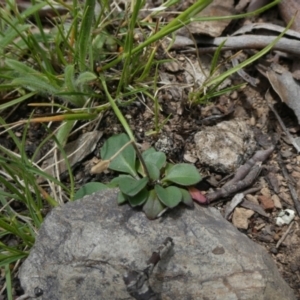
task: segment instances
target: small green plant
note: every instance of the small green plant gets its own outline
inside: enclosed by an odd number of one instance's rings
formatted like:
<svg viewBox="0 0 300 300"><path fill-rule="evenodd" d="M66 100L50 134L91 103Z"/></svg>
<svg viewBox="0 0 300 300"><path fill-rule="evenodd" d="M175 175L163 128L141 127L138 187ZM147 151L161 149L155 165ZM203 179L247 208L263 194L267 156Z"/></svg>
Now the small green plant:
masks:
<svg viewBox="0 0 300 300"><path fill-rule="evenodd" d="M109 138L105 143L101 149L101 157L104 165L110 169L121 173L118 177L114 178L106 187L119 187L120 191L118 195L118 203L121 204L128 202L132 207L143 206L143 210L149 219L153 219L157 217L167 208L174 208L181 202L189 206L193 206L193 202L189 192L183 187L194 185L200 181L201 177L195 166L185 163L175 164L167 163L166 156L163 152L157 152L154 148L150 148L137 156L137 152L127 135L123 133ZM88 195L89 188L85 186L76 193L81 196L84 188ZM121 150L116 153L116 148ZM99 188L103 189L102 184Z"/></svg>

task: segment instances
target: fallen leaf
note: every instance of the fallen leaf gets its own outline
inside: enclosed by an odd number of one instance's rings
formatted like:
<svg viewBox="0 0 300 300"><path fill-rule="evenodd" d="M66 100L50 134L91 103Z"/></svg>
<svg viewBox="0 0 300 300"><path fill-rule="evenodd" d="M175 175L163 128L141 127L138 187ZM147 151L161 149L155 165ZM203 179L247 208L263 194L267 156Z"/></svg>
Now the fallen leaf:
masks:
<svg viewBox="0 0 300 300"><path fill-rule="evenodd" d="M294 112L298 120L298 124L300 124L300 105L298 100L300 93L300 86L298 82L294 79L292 73L287 70L281 70L279 74L277 70L278 65L273 63L271 67L267 72L267 76L271 85L275 91L279 96L283 102L287 104ZM273 70L276 69L276 71Z"/></svg>
<svg viewBox="0 0 300 300"><path fill-rule="evenodd" d="M97 131L88 132L83 134L76 140L69 143L65 146L64 151L69 161L71 167L80 162L96 148L97 143L102 136L104 132ZM59 171L59 174L61 174L67 170L67 169L64 157L61 153L58 153L57 158L58 163L55 165L54 157L51 157L43 162L43 170L50 175L55 176L56 172L55 171L55 167L57 167Z"/></svg>
<svg viewBox="0 0 300 300"><path fill-rule="evenodd" d="M282 18L286 23L286 24L289 23L292 18L295 17L294 21L291 26L291 28L299 32L300 32L300 15L296 13L298 11L299 13L300 9L300 4L299 0L282 0L278 5L279 12Z"/></svg>
<svg viewBox="0 0 300 300"><path fill-rule="evenodd" d="M187 26L186 26L179 30L179 34L184 36L188 36L192 33L193 34L203 34L208 35L214 37L220 36L224 30L228 25L232 21L228 19L226 20L218 20L217 17L220 16L220 17L225 16L232 15L235 13L234 4L234 0L215 0L203 10L195 17L216 17L216 21L211 21L193 22Z"/></svg>
<svg viewBox="0 0 300 300"><path fill-rule="evenodd" d="M260 205L253 202L247 200L243 200L243 202L241 202L240 206L242 206L244 208L249 209L256 212L265 217L268 218L269 216Z"/></svg>
<svg viewBox="0 0 300 300"><path fill-rule="evenodd" d="M274 203L274 206L279 209L282 209L282 205L279 197L275 194L273 195L271 196L273 197L271 197Z"/></svg>
<svg viewBox="0 0 300 300"><path fill-rule="evenodd" d="M232 200L227 203L225 210L224 218L227 219L228 219L233 210L235 209L237 205L238 205L243 201L244 195L243 193L237 193L232 199Z"/></svg>
<svg viewBox="0 0 300 300"><path fill-rule="evenodd" d="M207 198L201 193L201 191L193 187L188 187L188 190L192 198L192 199L201 204L208 204Z"/></svg>
<svg viewBox="0 0 300 300"><path fill-rule="evenodd" d="M110 162L110 160L100 160L96 165L91 168L90 173L91 174L99 174L106 170L109 166Z"/></svg>

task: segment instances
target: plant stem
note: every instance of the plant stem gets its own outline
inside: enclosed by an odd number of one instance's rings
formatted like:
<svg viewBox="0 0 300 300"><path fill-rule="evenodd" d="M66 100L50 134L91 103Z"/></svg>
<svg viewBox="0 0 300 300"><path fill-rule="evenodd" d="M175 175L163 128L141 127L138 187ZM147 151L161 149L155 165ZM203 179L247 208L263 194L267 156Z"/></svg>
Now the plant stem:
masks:
<svg viewBox="0 0 300 300"><path fill-rule="evenodd" d="M134 148L141 163L144 169L146 175L149 179L150 180L149 172L147 168L144 160L136 144L134 136L131 130L129 125L124 117L122 113L111 96L107 88L107 86L104 78L102 74L100 74L100 79L105 93L114 112L117 117L131 140Z"/></svg>
<svg viewBox="0 0 300 300"><path fill-rule="evenodd" d="M125 148L134 142L134 141L131 140L124 145L110 158L109 159L108 161L110 162L116 158Z"/></svg>
<svg viewBox="0 0 300 300"><path fill-rule="evenodd" d="M150 180L151 180L150 175L144 160L140 152L140 151L137 146L135 142L133 143L133 147L134 147L139 160L140 160L140 161L142 165L147 178Z"/></svg>

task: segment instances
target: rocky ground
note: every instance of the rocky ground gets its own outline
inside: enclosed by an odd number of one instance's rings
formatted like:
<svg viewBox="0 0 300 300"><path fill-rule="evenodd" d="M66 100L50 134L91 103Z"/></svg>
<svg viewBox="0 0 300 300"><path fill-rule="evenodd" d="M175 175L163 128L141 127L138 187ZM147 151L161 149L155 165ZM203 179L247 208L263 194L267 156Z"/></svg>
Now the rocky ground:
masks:
<svg viewBox="0 0 300 300"><path fill-rule="evenodd" d="M204 103L190 102L191 92L196 91L203 81L210 66L214 49L211 44L202 45L200 34L208 33L213 37L230 35L245 26L259 26L251 34L268 37L277 35L275 28L269 29L269 25L276 24L283 27L287 24L282 18L282 8L276 7L257 17L231 22L218 22L207 27L195 26L190 29L199 45L198 52L193 41L181 41L179 35L184 36L184 32L178 32L178 44L174 44L167 56L175 59L173 63L164 63L159 70L160 81L158 95L161 108L159 124L169 117L168 121L157 135L147 134L154 128L153 101L142 97L122 109L142 149L146 149L151 146L166 153L169 161L193 163L203 175L203 179L196 188L204 197L225 185L236 173L238 167L246 163L260 150L273 149L266 159L260 159L252 165L259 165L259 171L247 182L243 181L243 190L235 190L236 183L231 185L234 192L221 195L208 204L194 204L214 206L218 208L225 218L249 238L264 247L275 261L282 276L300 299L300 243L299 194L300 162L298 138L300 130L300 105L296 102L299 88L298 82L297 55L291 49L290 43L285 44L285 52L280 49L274 50L245 69L243 73L235 74L224 81L223 88L247 82L242 88L224 95L208 100ZM92 124L91 128L100 132L87 149L84 158L76 159L74 170L77 189L85 183L93 181L107 182L115 175L111 172L92 176L89 171L99 158L99 149L107 138L116 133L122 132L122 127L111 111L106 111L99 122ZM255 54L262 45L244 48L242 41L237 41L235 46L221 53L221 73L232 67L231 56L242 50L236 57L240 62ZM27 152L32 152L47 134L42 125L34 123L28 131ZM11 123L32 113L25 104L18 108L17 112L10 118ZM233 1L222 1L222 5L227 5L226 15L234 10L243 11L245 1L240 1L239 6L234 7ZM282 210L289 219L285 224L279 224L277 218ZM289 33L290 40L299 40L300 30L296 26L295 31ZM76 141L87 129L80 130L70 139ZM160 58L166 58L166 54L160 49L156 55ZM16 279L15 287L17 294L21 294ZM3 273L0 282L4 282Z"/></svg>

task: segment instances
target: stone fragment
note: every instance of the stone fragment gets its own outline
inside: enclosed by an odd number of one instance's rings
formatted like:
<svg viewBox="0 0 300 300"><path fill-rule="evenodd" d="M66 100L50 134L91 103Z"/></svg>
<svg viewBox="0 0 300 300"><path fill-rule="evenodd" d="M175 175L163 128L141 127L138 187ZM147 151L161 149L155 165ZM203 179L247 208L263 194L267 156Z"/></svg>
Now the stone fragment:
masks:
<svg viewBox="0 0 300 300"><path fill-rule="evenodd" d="M273 243L274 241L273 237L267 234L264 234L263 233L259 234L256 238L260 241L266 243Z"/></svg>
<svg viewBox="0 0 300 300"><path fill-rule="evenodd" d="M280 239L280 235L278 233L274 233L276 234L273 234L273 238L276 242L277 241Z"/></svg>
<svg viewBox="0 0 300 300"><path fill-rule="evenodd" d="M286 209L280 212L279 211L278 217L276 219L276 225L278 226L282 226L286 224L288 225L294 220L295 216L295 211L294 211L291 209Z"/></svg>
<svg viewBox="0 0 300 300"><path fill-rule="evenodd" d="M206 127L195 135L194 139L198 158L201 164L208 166L215 171L225 173L233 172L248 159L252 156L256 148L256 144L253 132L246 122L238 120L233 120L229 121L225 121L217 124L216 126Z"/></svg>
<svg viewBox="0 0 300 300"><path fill-rule="evenodd" d="M271 193L269 189L270 188L264 187L260 190L260 192L261 194L267 197L271 197Z"/></svg>
<svg viewBox="0 0 300 300"><path fill-rule="evenodd" d="M129 205L117 206L116 200L118 192L115 188L90 195L84 198L53 209L47 216L37 236L35 245L21 267L19 273L21 284L28 297L36 298L35 292L39 292L39 300L51 300L132 299L127 292L123 277L125 273L131 270L143 270L153 251L169 236L173 239L174 245L167 257L158 262L150 278L150 286L162 299L169 300L201 299L244 300L263 300L267 299L278 300L287 299L292 300L296 299L292 291L280 276L275 264L269 255L261 246L254 243L223 218L215 208L207 208L196 206L193 210L180 207L167 212L162 218L152 221L148 220L143 212L134 210Z"/></svg>
<svg viewBox="0 0 300 300"><path fill-rule="evenodd" d="M279 185L278 174L277 174L273 172L269 172L267 176L268 180L269 183L271 187L274 191L276 193L280 192L279 191Z"/></svg>
<svg viewBox="0 0 300 300"><path fill-rule="evenodd" d="M281 153L282 157L287 158L291 157L293 155L292 151L289 150L291 149L289 149L281 151Z"/></svg>
<svg viewBox="0 0 300 300"><path fill-rule="evenodd" d="M188 152L184 154L184 161L195 164L197 162L197 158L190 153Z"/></svg>
<svg viewBox="0 0 300 300"><path fill-rule="evenodd" d="M248 194L245 196L247 200L252 202L256 204L260 204L259 203L256 196L250 195L252 194Z"/></svg>
<svg viewBox="0 0 300 300"><path fill-rule="evenodd" d="M233 214L232 221L233 225L238 228L243 229L248 229L249 222L249 218L254 215L254 211L248 209L240 208L236 208Z"/></svg>
<svg viewBox="0 0 300 300"><path fill-rule="evenodd" d="M162 134L160 138L159 138L155 144L155 148L158 152L159 151L166 153L170 153L172 151L174 143L173 144L173 140L170 136L163 134Z"/></svg>
<svg viewBox="0 0 300 300"><path fill-rule="evenodd" d="M290 205L290 206L294 206L294 204L290 194L288 190L286 189L280 189L280 193L278 194L279 198L284 199L282 200Z"/></svg>
<svg viewBox="0 0 300 300"><path fill-rule="evenodd" d="M294 171L291 173L291 177L297 180L299 180L300 178L300 172Z"/></svg>
<svg viewBox="0 0 300 300"><path fill-rule="evenodd" d="M259 195L258 197L259 201L263 208L267 211L272 211L274 208L275 207L272 198L262 195Z"/></svg>
<svg viewBox="0 0 300 300"><path fill-rule="evenodd" d="M279 197L275 194L273 195L271 196L273 197L271 197L274 203L274 206L279 209L282 209L282 205Z"/></svg>

